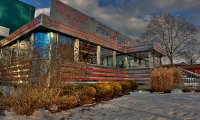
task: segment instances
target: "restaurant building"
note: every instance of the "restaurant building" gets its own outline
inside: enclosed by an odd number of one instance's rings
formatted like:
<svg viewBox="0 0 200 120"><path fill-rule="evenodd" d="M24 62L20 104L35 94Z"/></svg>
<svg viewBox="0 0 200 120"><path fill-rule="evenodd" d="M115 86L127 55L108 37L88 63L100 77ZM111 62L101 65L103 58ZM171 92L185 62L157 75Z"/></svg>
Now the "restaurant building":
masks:
<svg viewBox="0 0 200 120"><path fill-rule="evenodd" d="M20 65L8 67L10 63L15 62L15 57L19 57L21 56L29 58L32 60L40 56L40 58L51 61L52 58L60 59L68 54L74 57L67 57L65 63L68 59L72 59L78 63L76 64L86 64L91 72L88 76L82 77L81 81L111 81L122 80L135 79L136 76L145 77L141 74L135 74L137 70L141 69L146 70L146 69L150 70L155 67L160 67L162 63L161 59L165 54L164 49L157 43L147 43L135 41L131 39L117 31L101 23L95 19L90 17L71 7L63 3L58 0L52 0L52 3L50 13L50 17L42 14L37 17L8 36L0 41L0 60L3 61L4 68L10 69L10 72L3 74L2 70L6 69L1 69L0 79L5 80L14 81L19 80L23 80L29 77L35 71L28 68L24 68L20 67ZM7 55L6 52L11 50L11 54ZM69 80L63 76L62 80ZM33 51L38 51L36 56ZM65 52L59 52L58 48ZM68 65L63 65L64 69ZM33 60L31 63L33 64Z"/></svg>

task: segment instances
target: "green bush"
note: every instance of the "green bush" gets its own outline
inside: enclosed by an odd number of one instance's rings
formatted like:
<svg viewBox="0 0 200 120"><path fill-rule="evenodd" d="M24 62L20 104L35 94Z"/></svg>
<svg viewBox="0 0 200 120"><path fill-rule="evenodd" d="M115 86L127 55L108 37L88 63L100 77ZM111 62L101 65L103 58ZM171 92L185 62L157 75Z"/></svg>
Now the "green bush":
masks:
<svg viewBox="0 0 200 120"><path fill-rule="evenodd" d="M113 95L111 96L115 97L118 97L122 92L122 87L119 82L112 82L114 83L110 83L114 90Z"/></svg>
<svg viewBox="0 0 200 120"><path fill-rule="evenodd" d="M132 80L127 81L131 84L131 91L133 91L137 89L138 87L138 83L137 85L136 81Z"/></svg>
<svg viewBox="0 0 200 120"><path fill-rule="evenodd" d="M122 81L124 82L120 82L120 84L122 88L122 94L126 95L130 94L131 88L131 84L127 81Z"/></svg>
<svg viewBox="0 0 200 120"><path fill-rule="evenodd" d="M108 98L112 97L114 91L112 85L107 83L97 83L95 84L96 94L96 98L100 99L103 98L101 99Z"/></svg>

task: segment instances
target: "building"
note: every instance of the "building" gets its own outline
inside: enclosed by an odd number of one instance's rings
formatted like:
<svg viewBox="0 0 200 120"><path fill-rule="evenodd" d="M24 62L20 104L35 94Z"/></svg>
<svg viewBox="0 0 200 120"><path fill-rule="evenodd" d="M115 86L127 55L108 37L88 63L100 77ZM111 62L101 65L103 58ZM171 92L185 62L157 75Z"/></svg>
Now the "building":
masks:
<svg viewBox="0 0 200 120"><path fill-rule="evenodd" d="M6 37L10 34L17 30L19 28L26 24L32 20L33 20L35 11L35 7L32 6L22 2L18 0L0 0L0 40L5 37Z"/></svg>
<svg viewBox="0 0 200 120"><path fill-rule="evenodd" d="M137 42L129 38L117 31L78 11L67 5L63 3L58 0L52 0L52 5L50 13L50 16L40 15L30 22L17 30L7 37L0 41L0 46L1 50L0 59L3 61L4 65L14 62L16 57L24 56L31 59L32 63L31 66L36 65L33 60L37 59L39 55L41 59L48 60L50 65L52 59L60 59L68 54L65 62L70 59L77 62L77 64L86 63L88 67L87 69L83 68L80 69L89 70L92 72L86 76L81 77L81 80L86 81L110 81L123 80L134 79L135 75L136 68L139 69L146 69L150 70L152 68L161 66L161 57L165 55L165 52L161 46L157 43L152 43L150 44ZM34 76L34 70L30 70L30 68L22 68L23 65L16 65L18 66L6 67L6 70L12 71L3 75L5 76L3 78L1 75L0 79L4 78L4 80L23 80L27 78L30 74ZM61 79L66 80L70 80L63 73ZM64 65L63 63L62 67L67 69L74 66ZM11 51L12 54L6 56L6 51ZM45 64L41 69L41 71L45 69ZM33 51L38 51L36 56ZM27 70L32 72L22 72ZM69 58L69 56L73 56L73 58ZM59 52L60 49L63 52ZM141 77L143 75L138 75ZM54 71L58 69L54 69Z"/></svg>

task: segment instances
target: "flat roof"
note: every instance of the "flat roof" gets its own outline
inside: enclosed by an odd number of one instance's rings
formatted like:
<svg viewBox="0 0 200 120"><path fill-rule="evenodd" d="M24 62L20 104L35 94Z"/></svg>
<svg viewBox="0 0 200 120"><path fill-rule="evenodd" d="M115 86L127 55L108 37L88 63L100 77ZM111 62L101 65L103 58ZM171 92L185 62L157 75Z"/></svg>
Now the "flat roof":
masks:
<svg viewBox="0 0 200 120"><path fill-rule="evenodd" d="M123 53L127 53L143 51L152 50L157 51L159 54L164 55L162 47L157 44L147 45L143 45L135 47L136 46L132 46L126 47L128 46L123 46L112 41L109 41L100 37L75 29L64 24L53 20L48 16L41 14L29 23L20 28L16 31L7 37L0 41L0 47L2 47L6 46L10 43L14 41L27 34L29 34L34 31L40 27L42 27L51 31L55 31L72 36L86 41L90 42L106 47Z"/></svg>

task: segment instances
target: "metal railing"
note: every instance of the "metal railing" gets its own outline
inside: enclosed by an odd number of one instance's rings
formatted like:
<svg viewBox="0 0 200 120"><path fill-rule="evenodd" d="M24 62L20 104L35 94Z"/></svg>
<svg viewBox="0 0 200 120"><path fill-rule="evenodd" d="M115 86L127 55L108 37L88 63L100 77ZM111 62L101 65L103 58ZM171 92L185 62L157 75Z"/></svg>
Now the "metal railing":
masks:
<svg viewBox="0 0 200 120"><path fill-rule="evenodd" d="M182 75L182 80L185 86L190 86L195 88L196 90L197 86L200 86L200 74L195 73L185 69L178 67L178 68L182 73L183 77Z"/></svg>

